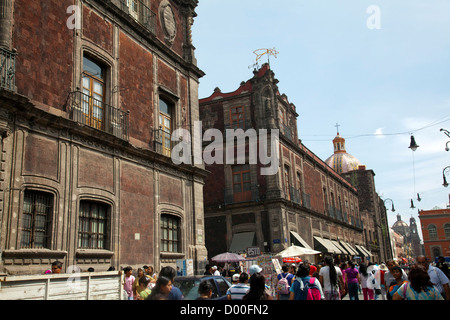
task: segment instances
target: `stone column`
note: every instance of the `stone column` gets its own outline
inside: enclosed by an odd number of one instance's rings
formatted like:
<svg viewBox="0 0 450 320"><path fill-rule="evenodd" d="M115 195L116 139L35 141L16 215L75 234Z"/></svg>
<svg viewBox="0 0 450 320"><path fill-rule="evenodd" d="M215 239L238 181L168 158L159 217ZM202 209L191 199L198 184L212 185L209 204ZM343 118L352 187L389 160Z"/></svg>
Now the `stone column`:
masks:
<svg viewBox="0 0 450 320"><path fill-rule="evenodd" d="M11 43L11 30L12 8L12 0L0 0L0 48L10 49Z"/></svg>

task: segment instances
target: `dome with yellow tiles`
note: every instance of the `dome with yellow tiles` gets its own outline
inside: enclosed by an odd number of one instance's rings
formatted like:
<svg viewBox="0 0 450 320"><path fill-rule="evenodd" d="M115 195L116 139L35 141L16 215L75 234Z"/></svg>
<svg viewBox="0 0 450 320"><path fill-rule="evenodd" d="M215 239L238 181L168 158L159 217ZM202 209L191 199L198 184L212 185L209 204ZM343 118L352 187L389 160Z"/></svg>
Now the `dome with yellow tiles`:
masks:
<svg viewBox="0 0 450 320"><path fill-rule="evenodd" d="M346 152L345 143L345 139L338 134L337 132L337 136L333 140L334 149L334 153L332 156L325 160L325 163L335 170L338 174L345 173L350 171L357 170L362 165L358 159L350 154Z"/></svg>

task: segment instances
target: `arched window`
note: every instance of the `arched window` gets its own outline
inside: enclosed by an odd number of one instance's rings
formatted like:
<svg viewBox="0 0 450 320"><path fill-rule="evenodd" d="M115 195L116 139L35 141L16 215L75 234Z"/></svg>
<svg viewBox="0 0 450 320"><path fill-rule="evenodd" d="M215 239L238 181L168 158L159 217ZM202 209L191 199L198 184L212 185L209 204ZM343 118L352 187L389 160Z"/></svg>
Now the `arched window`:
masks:
<svg viewBox="0 0 450 320"><path fill-rule="evenodd" d="M49 193L31 190L26 190L24 194L23 210L22 214L21 243L21 248L50 248L50 243L51 227L53 215L53 195Z"/></svg>
<svg viewBox="0 0 450 320"><path fill-rule="evenodd" d="M84 119L80 119L84 123L92 127L102 130L104 130L105 96L105 88L106 68L101 64L90 57L85 55L83 58L83 77L82 79L83 89L82 110Z"/></svg>
<svg viewBox="0 0 450 320"><path fill-rule="evenodd" d="M450 238L450 224L448 223L447 222L444 226L444 230L446 239L449 240Z"/></svg>
<svg viewBox="0 0 450 320"><path fill-rule="evenodd" d="M438 238L437 234L437 230L436 226L431 224L431 225L428 226L428 228L429 236L430 240L437 240Z"/></svg>
<svg viewBox="0 0 450 320"><path fill-rule="evenodd" d="M78 248L83 249L109 249L108 226L109 206L102 203L91 201L80 201L79 219L78 240Z"/></svg>
<svg viewBox="0 0 450 320"><path fill-rule="evenodd" d="M434 261L434 258L438 257L442 255L441 253L441 249L438 247L433 247L432 250L432 257Z"/></svg>
<svg viewBox="0 0 450 320"><path fill-rule="evenodd" d="M172 215L165 214L161 216L161 252L168 252L179 253L181 249L181 219L177 217Z"/></svg>

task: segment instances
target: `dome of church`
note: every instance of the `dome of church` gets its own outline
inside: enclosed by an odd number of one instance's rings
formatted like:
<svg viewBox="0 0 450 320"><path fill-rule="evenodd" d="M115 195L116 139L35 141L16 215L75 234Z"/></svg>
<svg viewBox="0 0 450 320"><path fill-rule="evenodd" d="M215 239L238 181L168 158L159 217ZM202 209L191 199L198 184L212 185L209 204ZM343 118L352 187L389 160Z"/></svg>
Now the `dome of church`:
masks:
<svg viewBox="0 0 450 320"><path fill-rule="evenodd" d="M335 170L338 174L345 173L351 171L357 170L362 165L358 159L352 155L346 152L345 145L345 139L341 137L339 134L339 132L333 141L334 147L334 154L324 161L325 163Z"/></svg>
<svg viewBox="0 0 450 320"><path fill-rule="evenodd" d="M409 228L408 224L404 221L401 219L401 215L399 214L397 214L397 221L393 224L392 229L397 230L407 228Z"/></svg>
<svg viewBox="0 0 450 320"><path fill-rule="evenodd" d="M392 228L404 227L408 227L407 223L401 220L398 220L393 224Z"/></svg>

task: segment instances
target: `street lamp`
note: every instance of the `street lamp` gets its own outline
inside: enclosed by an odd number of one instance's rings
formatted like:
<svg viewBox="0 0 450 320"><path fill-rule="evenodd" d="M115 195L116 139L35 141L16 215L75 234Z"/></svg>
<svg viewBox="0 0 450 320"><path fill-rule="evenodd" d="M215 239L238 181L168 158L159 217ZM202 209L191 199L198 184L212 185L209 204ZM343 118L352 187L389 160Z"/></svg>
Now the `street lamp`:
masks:
<svg viewBox="0 0 450 320"><path fill-rule="evenodd" d="M443 169L443 185L444 187L448 187L448 184L446 178L446 173L450 172L450 166L447 166L447 167Z"/></svg>
<svg viewBox="0 0 450 320"><path fill-rule="evenodd" d="M388 198L389 199L385 199L384 202L386 205L386 201L390 201L392 205L391 211L394 212L395 212L394 204L392 199Z"/></svg>
<svg viewBox="0 0 450 320"><path fill-rule="evenodd" d="M416 151L419 146L419 144L418 146L413 135L411 135L411 140L409 148L413 151Z"/></svg>
<svg viewBox="0 0 450 320"><path fill-rule="evenodd" d="M409 148L413 151L412 153L413 157L413 169L414 187L414 194L415 192L415 169L414 156L414 151L416 151L419 146L416 142L414 137L411 133L411 139ZM415 207L413 203L413 201L411 198L411 207L409 208L414 209ZM418 194L418 196L418 201L421 201L419 200L420 198Z"/></svg>
<svg viewBox="0 0 450 320"><path fill-rule="evenodd" d="M448 136L450 139L450 133L449 131L442 128L439 130L445 133L444 134ZM449 146L448 145L450 142L449 140L446 144L446 146L445 150L448 151L450 150Z"/></svg>

